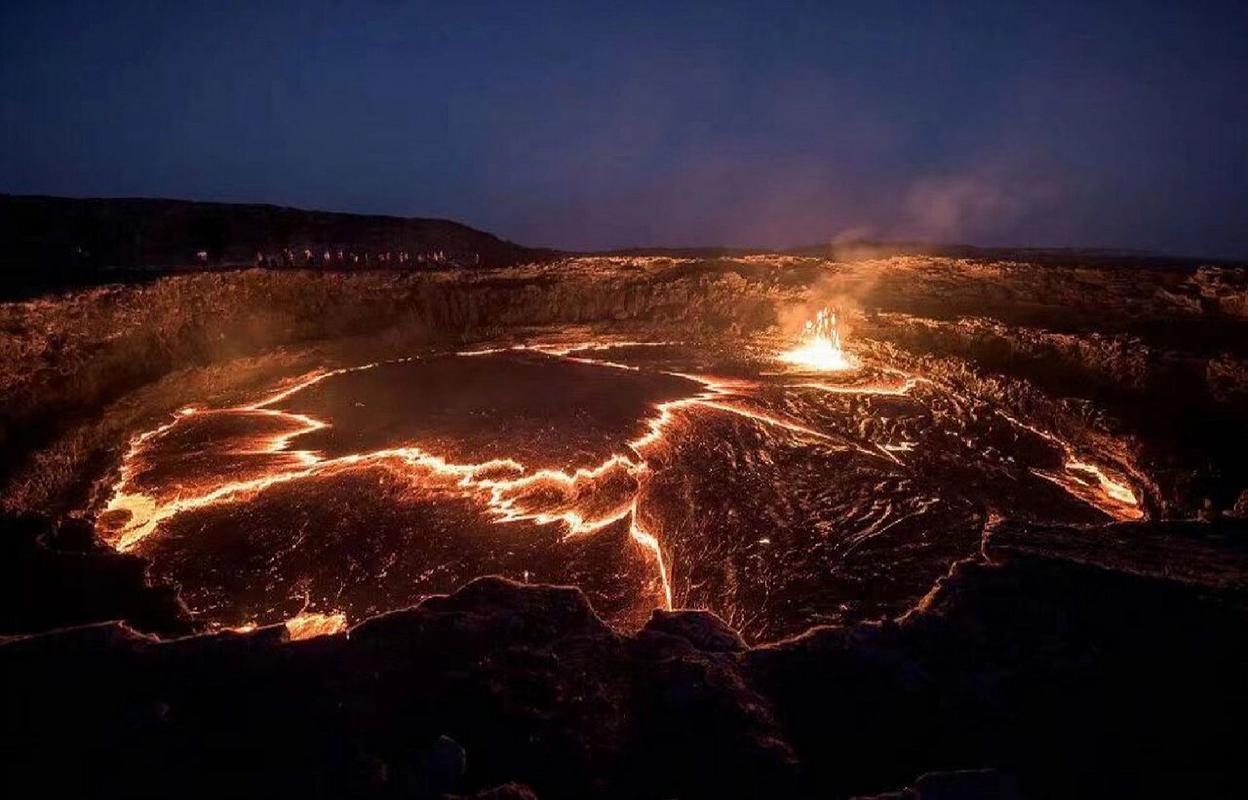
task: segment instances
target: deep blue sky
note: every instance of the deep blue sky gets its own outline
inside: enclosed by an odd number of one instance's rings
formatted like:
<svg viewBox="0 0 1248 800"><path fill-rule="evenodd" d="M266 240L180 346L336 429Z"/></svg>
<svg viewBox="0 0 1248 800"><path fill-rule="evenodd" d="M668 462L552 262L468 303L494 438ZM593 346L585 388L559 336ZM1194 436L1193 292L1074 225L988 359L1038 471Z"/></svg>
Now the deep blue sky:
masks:
<svg viewBox="0 0 1248 800"><path fill-rule="evenodd" d="M267 202L326 209L454 218L521 242L573 248L690 244L786 245L849 237L914 238L994 244L1116 246L1248 258L1248 2L1024 3L1020 2L702 3L582 3L250 2L0 0L0 191L88 196L122 195Z"/></svg>

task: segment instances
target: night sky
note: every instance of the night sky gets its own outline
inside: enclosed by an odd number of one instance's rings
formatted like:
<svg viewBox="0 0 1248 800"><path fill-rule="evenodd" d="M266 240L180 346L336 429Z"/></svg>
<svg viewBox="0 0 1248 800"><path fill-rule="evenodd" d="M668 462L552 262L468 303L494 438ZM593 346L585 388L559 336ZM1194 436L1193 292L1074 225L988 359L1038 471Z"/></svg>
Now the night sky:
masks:
<svg viewBox="0 0 1248 800"><path fill-rule="evenodd" d="M997 245L1128 247L1198 255L1248 257L1248 2L685 3L504 3L326 2L76 2L0 0L0 191L81 196L155 196L272 203L322 209L453 218L526 244L589 249L645 245L798 245L843 238L918 239Z"/></svg>

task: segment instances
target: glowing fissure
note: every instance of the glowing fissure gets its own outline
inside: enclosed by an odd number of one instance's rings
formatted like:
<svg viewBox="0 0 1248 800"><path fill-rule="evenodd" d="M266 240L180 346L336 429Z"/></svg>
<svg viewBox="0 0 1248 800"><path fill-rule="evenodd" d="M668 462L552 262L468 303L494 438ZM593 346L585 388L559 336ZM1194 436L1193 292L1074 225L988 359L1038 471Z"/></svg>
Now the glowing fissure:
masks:
<svg viewBox="0 0 1248 800"><path fill-rule="evenodd" d="M1115 519L1122 521L1143 519L1144 513L1138 497L1124 479L1111 478L1106 471L1077 455L1073 447L1056 435L1025 422L1001 410L996 410L997 414L1012 424L1028 431L1050 442L1062 450L1064 457L1062 474L1031 467L1032 473L1055 484L1070 494L1098 508ZM1090 475L1097 481L1093 488L1078 473Z"/></svg>
<svg viewBox="0 0 1248 800"><path fill-rule="evenodd" d="M794 384L798 388L808 388L832 394L872 395L877 396L904 396L909 394L918 384L921 380L913 376L908 376L902 384L894 386L884 385L868 385L864 386L854 385L841 386L817 382L806 382Z"/></svg>
<svg viewBox="0 0 1248 800"><path fill-rule="evenodd" d="M665 603L664 607L668 610L673 609L673 598L671 581L660 544L657 537L642 528L638 521L638 512L637 505L635 501L631 507L630 524L630 535L633 540L652 554L655 560L663 590Z"/></svg>

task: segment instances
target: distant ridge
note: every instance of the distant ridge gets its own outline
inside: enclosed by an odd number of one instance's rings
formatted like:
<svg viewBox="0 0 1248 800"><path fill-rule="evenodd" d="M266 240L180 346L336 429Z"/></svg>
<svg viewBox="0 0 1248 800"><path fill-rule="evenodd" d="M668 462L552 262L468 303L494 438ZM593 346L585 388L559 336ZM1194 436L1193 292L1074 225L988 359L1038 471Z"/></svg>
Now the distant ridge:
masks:
<svg viewBox="0 0 1248 800"><path fill-rule="evenodd" d="M74 198L0 193L0 300L50 291L106 283L145 280L168 272L263 267L337 270L392 269L408 270L488 268L549 261L575 253L522 246L451 220L317 211L266 204L239 204L152 198ZM715 259L767 254L809 256L841 261L902 256L927 256L992 261L1015 261L1054 266L1146 266L1189 269L1202 264L1242 264L1230 261L1115 249L979 247L965 244L854 240L780 249L740 247L634 247L591 253L597 255Z"/></svg>
<svg viewBox="0 0 1248 800"><path fill-rule="evenodd" d="M835 260L856 260L902 256L928 256L974 260L1014 261L1053 266L1106 266L1147 265L1153 267L1170 265L1182 268L1203 264L1223 263L1219 260L1119 248L1071 247L986 247L957 243L852 240L848 241L798 247L785 250L785 254L823 257Z"/></svg>
<svg viewBox="0 0 1248 800"><path fill-rule="evenodd" d="M693 247L638 247L604 251L603 255L626 256L649 256L679 258L727 258L769 254L815 257L836 261L851 261L909 256L923 256L987 261L1014 261L1053 266L1106 266L1147 265L1153 267L1173 266L1177 268L1189 268L1203 264L1236 264L1241 263L1224 259L1179 256L1148 251L1108 248L1054 247L984 247L966 244L911 241L849 240L786 248L723 247L719 246Z"/></svg>
<svg viewBox="0 0 1248 800"><path fill-rule="evenodd" d="M45 196L0 194L0 285L7 293L123 280L136 273L253 266L340 269L394 268L404 269L496 267L551 259L555 251L527 248L449 220L312 211L264 204L237 204L164 199L126 198L79 199Z"/></svg>

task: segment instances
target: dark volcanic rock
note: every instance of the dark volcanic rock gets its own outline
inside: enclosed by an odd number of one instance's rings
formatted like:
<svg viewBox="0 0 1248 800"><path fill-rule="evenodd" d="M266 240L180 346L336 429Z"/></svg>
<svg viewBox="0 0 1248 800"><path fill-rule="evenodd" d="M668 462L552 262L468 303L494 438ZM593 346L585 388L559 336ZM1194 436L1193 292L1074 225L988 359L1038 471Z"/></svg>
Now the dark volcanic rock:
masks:
<svg viewBox="0 0 1248 800"><path fill-rule="evenodd" d="M1040 556L1026 545L1037 531L1012 531L988 546L992 563L962 563L905 621L822 629L772 646L745 651L717 619L702 613L659 614L635 637L622 637L602 625L577 590L481 579L453 595L369 621L342 635L290 643L282 627L158 642L112 623L11 640L0 647L4 779L11 794L35 780L46 792L90 796L532 796L517 781L541 797L844 797L904 789L899 797L1008 797L1007 789L1029 798L1229 796L1238 785L1238 739L1227 735L1248 710L1243 682L1248 625L1236 585L1130 566L1130 557L1107 557L1129 530L1142 550L1156 555L1177 532L1165 526L1136 525L1089 532L1103 552L1100 558ZM1227 533L1210 527L1205 541L1222 542Z"/></svg>
<svg viewBox="0 0 1248 800"><path fill-rule="evenodd" d="M113 619L126 620L140 630L167 635L187 634L194 630L187 612L171 587L152 587L146 583L146 562L139 558L120 554L98 543L88 522L70 520L57 526L37 517L0 517L0 636L34 632Z"/></svg>
<svg viewBox="0 0 1248 800"><path fill-rule="evenodd" d="M522 784L508 783L482 791L469 796L458 796L447 800L538 800L537 795L528 787Z"/></svg>
<svg viewBox="0 0 1248 800"><path fill-rule="evenodd" d="M1012 777L994 770L962 770L960 771L930 773L920 776L913 785L897 792L891 792L870 797L863 796L854 800L1023 800Z"/></svg>
<svg viewBox="0 0 1248 800"><path fill-rule="evenodd" d="M901 625L819 630L789 645L751 654L757 683L775 702L799 752L823 745L839 755L826 778L853 793L905 781L896 766L987 764L1018 773L1025 796L1178 796L1222 793L1233 778L1218 766L1234 760L1228 740L1213 732L1244 711L1246 695L1233 676L1248 650L1240 604L1180 582L1120 573L1057 559L996 554L1000 564L960 564L920 612ZM854 719L855 724L829 734L828 719ZM870 777L855 785L846 779L853 774ZM829 671L842 679L826 681Z"/></svg>
<svg viewBox="0 0 1248 800"><path fill-rule="evenodd" d="M681 638L696 648L705 652L741 652L748 648L739 634L714 613L702 610L682 611L667 611L659 609L655 611L644 630L663 633Z"/></svg>

